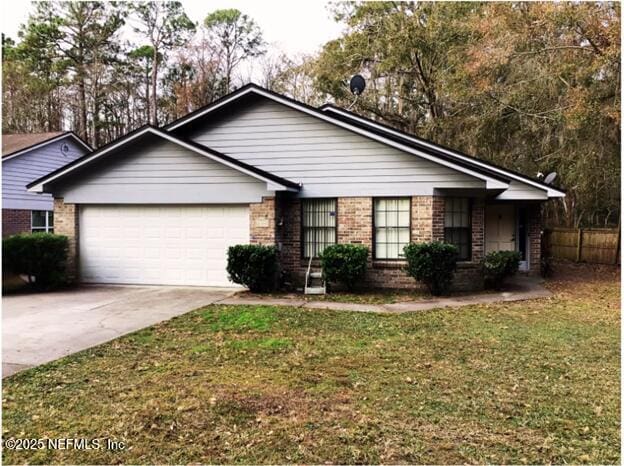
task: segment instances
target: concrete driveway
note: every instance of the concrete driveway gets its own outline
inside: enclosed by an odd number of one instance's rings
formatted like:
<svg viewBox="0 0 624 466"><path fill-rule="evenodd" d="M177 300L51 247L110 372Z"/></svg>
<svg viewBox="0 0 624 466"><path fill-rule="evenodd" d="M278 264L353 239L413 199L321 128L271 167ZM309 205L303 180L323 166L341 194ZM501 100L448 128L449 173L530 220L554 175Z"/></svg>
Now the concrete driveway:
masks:
<svg viewBox="0 0 624 466"><path fill-rule="evenodd" d="M219 301L235 293L237 289L227 288L137 286L97 286L82 286L73 290L59 292L8 296L2 298L2 361L3 377L28 368L42 364L105 342L120 336Z"/></svg>

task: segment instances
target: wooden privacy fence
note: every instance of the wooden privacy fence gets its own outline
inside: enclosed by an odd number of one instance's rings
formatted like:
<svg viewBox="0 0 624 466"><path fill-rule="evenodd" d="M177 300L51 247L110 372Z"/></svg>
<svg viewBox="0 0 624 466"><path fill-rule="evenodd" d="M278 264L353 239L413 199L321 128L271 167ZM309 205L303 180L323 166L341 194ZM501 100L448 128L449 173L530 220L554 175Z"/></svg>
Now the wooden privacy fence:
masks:
<svg viewBox="0 0 624 466"><path fill-rule="evenodd" d="M615 228L551 228L546 230L544 237L546 254L556 259L564 259L579 262L602 264L618 264L620 260L620 230Z"/></svg>

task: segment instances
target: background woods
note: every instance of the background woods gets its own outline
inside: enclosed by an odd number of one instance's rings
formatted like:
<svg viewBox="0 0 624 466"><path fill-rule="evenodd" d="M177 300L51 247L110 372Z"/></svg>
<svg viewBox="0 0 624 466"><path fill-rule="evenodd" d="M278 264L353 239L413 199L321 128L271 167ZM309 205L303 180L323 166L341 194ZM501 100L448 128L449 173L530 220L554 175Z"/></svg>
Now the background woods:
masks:
<svg viewBox="0 0 624 466"><path fill-rule="evenodd" d="M447 2L433 3L377 2L332 4L332 14L344 27L343 34L312 56L287 56L269 47L254 19L235 9L206 11L205 21L195 25L188 17L181 2L34 2L31 15L16 39L2 36L3 110L3 133L72 129L96 147L106 143L145 123L164 124L216 99L250 80L314 105L332 101L345 106L353 104L347 81L355 72L366 76L368 88L351 109L384 123L532 176L556 171L568 194L564 202L550 203L548 217L553 225L608 225L620 221L620 6L616 3L501 3Z"/></svg>

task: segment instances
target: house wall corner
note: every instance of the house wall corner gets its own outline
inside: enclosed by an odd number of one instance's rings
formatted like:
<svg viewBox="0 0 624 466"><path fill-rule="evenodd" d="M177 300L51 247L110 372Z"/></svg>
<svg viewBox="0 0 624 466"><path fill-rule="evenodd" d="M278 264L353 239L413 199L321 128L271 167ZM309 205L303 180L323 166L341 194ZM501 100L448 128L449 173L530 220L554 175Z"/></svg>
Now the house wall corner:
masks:
<svg viewBox="0 0 624 466"><path fill-rule="evenodd" d="M276 245L277 236L276 231L277 227L276 222L276 201L275 197L263 197L261 202L249 204L250 238L250 244L272 245Z"/></svg>
<svg viewBox="0 0 624 466"><path fill-rule="evenodd" d="M69 241L69 247L67 265L67 274L70 282L75 282L79 280L79 256L78 258L79 251L78 247L79 233L79 206L76 204L65 203L63 198L54 198L54 230L55 234L67 236Z"/></svg>

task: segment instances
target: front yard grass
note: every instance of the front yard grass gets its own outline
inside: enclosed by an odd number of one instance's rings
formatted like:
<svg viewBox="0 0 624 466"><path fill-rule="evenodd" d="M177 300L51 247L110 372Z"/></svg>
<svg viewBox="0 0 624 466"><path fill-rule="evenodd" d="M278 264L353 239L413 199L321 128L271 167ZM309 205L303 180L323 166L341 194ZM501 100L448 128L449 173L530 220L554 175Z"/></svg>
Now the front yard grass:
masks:
<svg viewBox="0 0 624 466"><path fill-rule="evenodd" d="M4 451L4 463L546 463L620 463L620 377L619 282L613 277L581 282L550 282L555 298L396 315L308 310L287 307L211 306L67 358L3 380L3 437L81 437L121 439L128 446L124 451L90 450Z"/></svg>

